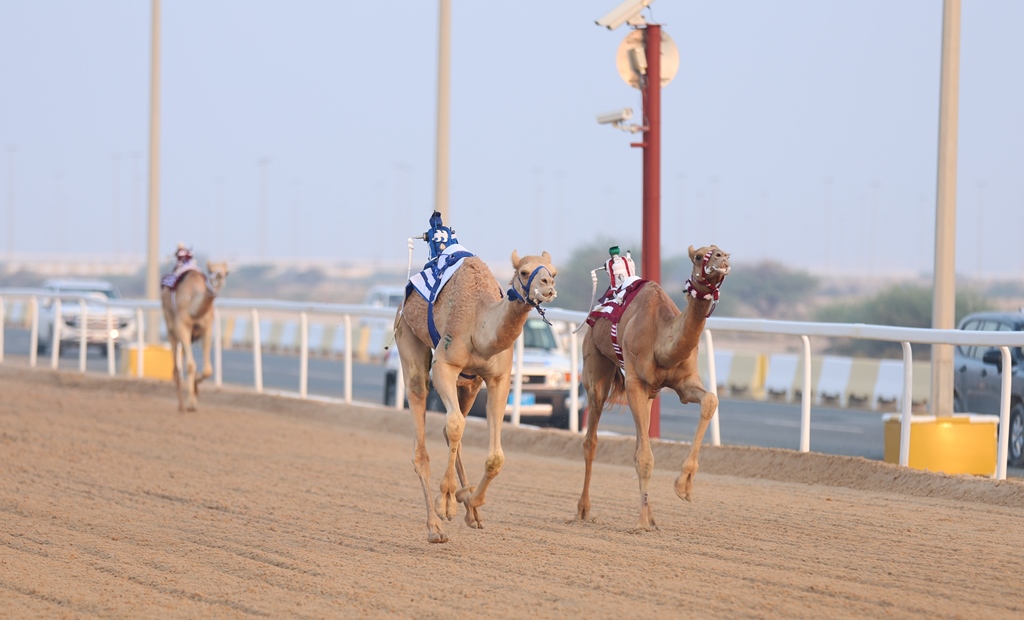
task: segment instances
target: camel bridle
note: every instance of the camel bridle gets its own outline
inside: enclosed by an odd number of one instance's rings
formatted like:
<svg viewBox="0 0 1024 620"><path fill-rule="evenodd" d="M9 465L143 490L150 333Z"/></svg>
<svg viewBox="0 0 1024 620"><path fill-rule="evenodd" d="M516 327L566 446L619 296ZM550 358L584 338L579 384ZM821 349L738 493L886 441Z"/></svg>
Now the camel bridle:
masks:
<svg viewBox="0 0 1024 620"><path fill-rule="evenodd" d="M704 256L701 264L700 273L691 276L691 278L687 279L684 286L684 293L689 295L695 299L701 298L712 303L705 318L709 318L717 306L720 296L720 288L725 276L717 283L712 283L706 278L706 274L709 273L708 265L713 254L714 250L709 250Z"/></svg>
<svg viewBox="0 0 1024 620"><path fill-rule="evenodd" d="M542 301L533 299L530 295L530 291L534 280L541 270L546 271L553 279L554 276L546 266L541 265L533 270L526 283L524 284L517 270L516 275L516 280L521 288L525 292L525 296L516 290L514 286L508 288L507 297L510 301L516 301L524 303L531 306L537 310L541 317L546 323L551 324L545 316L545 311L541 306ZM539 289L537 292L539 296Z"/></svg>

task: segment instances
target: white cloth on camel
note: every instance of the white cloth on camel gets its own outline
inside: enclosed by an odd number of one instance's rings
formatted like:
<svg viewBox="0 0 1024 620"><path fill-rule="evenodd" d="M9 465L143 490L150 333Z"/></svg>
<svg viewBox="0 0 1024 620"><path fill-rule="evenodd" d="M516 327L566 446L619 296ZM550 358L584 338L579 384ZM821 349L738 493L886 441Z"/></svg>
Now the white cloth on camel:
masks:
<svg viewBox="0 0 1024 620"><path fill-rule="evenodd" d="M469 252L466 248L457 243L446 248L437 258L436 263L432 261L424 270L412 276L410 282L415 290L428 302L432 302L443 287L465 260L466 256L459 257L457 260L451 261L455 253ZM434 291L434 297L431 296L431 291ZM439 280L440 284L435 287Z"/></svg>
<svg viewBox="0 0 1024 620"><path fill-rule="evenodd" d="M622 306L624 296L627 289L631 284L641 279L638 275L628 276L628 277L622 281L621 285L611 291L607 297L593 307L591 311L604 312L608 313L613 312L616 306Z"/></svg>

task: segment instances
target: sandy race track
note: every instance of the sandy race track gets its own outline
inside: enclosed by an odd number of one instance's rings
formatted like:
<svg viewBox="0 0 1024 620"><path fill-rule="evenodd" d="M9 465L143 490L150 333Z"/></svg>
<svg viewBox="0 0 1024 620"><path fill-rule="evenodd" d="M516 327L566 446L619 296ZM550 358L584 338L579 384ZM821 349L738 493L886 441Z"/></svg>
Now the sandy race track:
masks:
<svg viewBox="0 0 1024 620"><path fill-rule="evenodd" d="M581 438L564 431L504 428L505 466L488 495L482 531L468 528L459 517L447 524L448 544L427 544L422 494L411 464L411 425L405 412L206 389L200 396L200 411L182 415L169 384L20 368L0 366L0 614L6 618L329 618L333 617L490 618L754 617L763 618L1024 618L1024 483L923 473L860 459L751 448L705 447L691 504L677 499L672 489L686 446L658 442L652 501L660 531L636 531L637 493L630 438L602 437L593 487L593 523L574 522L582 475ZM486 448L485 426L471 419L467 427L466 462L471 479L479 479ZM429 432L435 491L445 462L438 415L431 414Z"/></svg>

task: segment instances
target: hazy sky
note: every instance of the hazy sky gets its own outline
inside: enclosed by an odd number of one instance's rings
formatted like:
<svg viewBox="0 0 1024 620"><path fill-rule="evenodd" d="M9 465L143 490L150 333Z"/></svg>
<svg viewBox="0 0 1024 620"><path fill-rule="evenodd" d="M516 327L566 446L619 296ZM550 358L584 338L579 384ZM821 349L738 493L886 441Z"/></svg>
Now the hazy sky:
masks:
<svg viewBox="0 0 1024 620"><path fill-rule="evenodd" d="M648 14L678 45L681 70L663 90L662 252L673 257L691 245L719 244L738 263L768 258L817 272L931 271L933 259L942 1L938 0L718 0L657 0ZM374 1L165 0L162 4L160 243L164 257L182 240L203 254L235 260L301 258L406 262L408 237L425 231L434 200L438 2L426 0ZM617 108L641 109L640 93L622 82L615 67L616 50L630 28L608 31L593 22L618 4L618 0L521 0L510 2L452 0L451 219L461 242L491 264L504 266L510 254L550 251L557 264L579 245L607 236L633 248L641 241L642 151L629 145L639 137L597 124L594 115ZM145 253L151 4L148 0L2 0L0 12L0 257L43 255L140 257ZM1018 0L964 0L962 13L956 270L966 276L1024 275L1024 3ZM419 243L414 262L423 263L427 246Z"/></svg>

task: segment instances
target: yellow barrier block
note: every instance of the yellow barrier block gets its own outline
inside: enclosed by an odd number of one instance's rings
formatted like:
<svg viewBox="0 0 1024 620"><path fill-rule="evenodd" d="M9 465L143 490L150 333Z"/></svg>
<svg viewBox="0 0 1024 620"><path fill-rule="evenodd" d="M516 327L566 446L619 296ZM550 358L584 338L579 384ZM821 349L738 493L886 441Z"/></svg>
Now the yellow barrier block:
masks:
<svg viewBox="0 0 1024 620"><path fill-rule="evenodd" d="M146 345L143 349L143 377L169 380L173 380L173 358L169 344L161 345ZM121 368L121 374L129 376L137 376L138 346L130 345L123 348Z"/></svg>
<svg viewBox="0 0 1024 620"><path fill-rule="evenodd" d="M924 416L911 416L909 468L954 474L994 475L997 461L997 435L998 415L960 414L946 417ZM901 426L901 416L897 414L887 414L883 416L884 428L884 462L899 463Z"/></svg>

